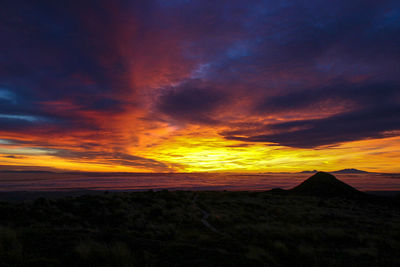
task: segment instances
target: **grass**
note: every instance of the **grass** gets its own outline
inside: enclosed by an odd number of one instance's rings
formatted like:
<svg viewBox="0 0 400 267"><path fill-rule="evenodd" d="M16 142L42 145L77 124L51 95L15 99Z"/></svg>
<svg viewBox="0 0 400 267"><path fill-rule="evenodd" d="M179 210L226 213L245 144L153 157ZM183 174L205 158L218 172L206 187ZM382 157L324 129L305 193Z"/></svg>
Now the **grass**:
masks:
<svg viewBox="0 0 400 267"><path fill-rule="evenodd" d="M150 192L113 193L56 199L38 199L34 201L15 203L0 202L0 266L245 266L400 266L400 211L396 203L339 198L325 198L264 192L202 192L166 191ZM214 233L201 222L203 216L200 208L210 213L208 222L219 231Z"/></svg>

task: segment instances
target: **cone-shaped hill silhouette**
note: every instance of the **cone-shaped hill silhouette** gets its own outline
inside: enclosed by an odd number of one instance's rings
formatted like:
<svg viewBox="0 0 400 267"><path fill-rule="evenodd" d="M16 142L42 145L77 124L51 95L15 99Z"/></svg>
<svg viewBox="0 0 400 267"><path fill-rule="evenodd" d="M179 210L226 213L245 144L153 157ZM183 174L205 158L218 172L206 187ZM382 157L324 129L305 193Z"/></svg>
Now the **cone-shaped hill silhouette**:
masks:
<svg viewBox="0 0 400 267"><path fill-rule="evenodd" d="M328 173L322 172L318 172L303 182L289 191L296 194L316 196L323 197L336 197L357 198L364 197L365 193L361 192L349 185L339 180L334 176Z"/></svg>

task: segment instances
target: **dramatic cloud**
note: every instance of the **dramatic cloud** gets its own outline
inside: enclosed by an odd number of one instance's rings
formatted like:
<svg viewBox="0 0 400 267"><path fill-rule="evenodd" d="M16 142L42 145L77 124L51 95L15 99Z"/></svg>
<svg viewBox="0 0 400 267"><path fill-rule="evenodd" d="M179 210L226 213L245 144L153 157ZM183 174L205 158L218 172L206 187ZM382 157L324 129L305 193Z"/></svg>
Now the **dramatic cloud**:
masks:
<svg viewBox="0 0 400 267"><path fill-rule="evenodd" d="M362 140L386 140L388 136L397 137L399 132L400 82L400 2L395 0L371 1L348 0L338 1L199 1L159 1L92 0L82 1L5 1L0 7L0 140L15 140L12 148L0 143L0 164L19 164L12 151L34 147L46 151L47 156L76 162L82 161L113 166L133 166L134 170L166 171L187 169L208 157L223 154L218 149L242 149L251 153L272 145L294 150L339 146L344 143ZM188 160L179 165L174 165L180 157ZM210 167L205 162L195 170ZM230 158L228 162L237 164L239 159ZM202 153L193 150L202 147Z"/></svg>

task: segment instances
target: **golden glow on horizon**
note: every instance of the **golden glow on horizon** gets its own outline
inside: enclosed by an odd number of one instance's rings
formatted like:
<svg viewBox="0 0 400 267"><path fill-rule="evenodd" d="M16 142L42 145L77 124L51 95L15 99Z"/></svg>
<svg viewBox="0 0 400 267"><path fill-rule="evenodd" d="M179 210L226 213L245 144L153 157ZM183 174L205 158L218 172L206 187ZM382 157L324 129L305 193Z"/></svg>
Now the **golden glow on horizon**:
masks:
<svg viewBox="0 0 400 267"><path fill-rule="evenodd" d="M262 143L244 143L226 140L211 131L195 129L187 129L182 132L166 129L145 135L145 141L140 141L141 145L133 145L128 148L128 154L153 160L165 164L169 169L161 169L138 166L128 166L100 158L91 159L83 158L64 158L46 154L45 150L19 147L11 147L0 143L0 165L19 166L36 166L49 167L67 170L116 172L248 172L296 172L306 170L334 170L348 168L354 168L376 172L400 172L400 168L396 160L400 158L400 137L396 137L349 142L332 147L323 147L316 149L298 149Z"/></svg>
<svg viewBox="0 0 400 267"><path fill-rule="evenodd" d="M293 172L316 169L321 170L334 170L348 168L357 168L369 171L394 172L400 171L400 168L393 169L397 167L394 161L400 157L400 149L395 147L400 143L400 137L375 140L366 140L346 143L333 148L307 149L298 149L279 146L269 145L262 143L252 143L242 147L240 142L228 141L216 136L213 138L200 138L195 140L183 137L178 137L153 149L158 150L157 159L164 162L168 162L179 165L178 171L192 172L209 171L250 172ZM151 151L145 154L146 157L151 156Z"/></svg>

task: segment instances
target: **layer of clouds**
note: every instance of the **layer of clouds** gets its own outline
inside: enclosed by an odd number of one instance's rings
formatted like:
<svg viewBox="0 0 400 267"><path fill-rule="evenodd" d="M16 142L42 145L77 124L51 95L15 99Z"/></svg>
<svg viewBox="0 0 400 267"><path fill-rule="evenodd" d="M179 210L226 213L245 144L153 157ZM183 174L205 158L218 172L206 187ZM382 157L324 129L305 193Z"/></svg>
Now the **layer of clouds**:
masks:
<svg viewBox="0 0 400 267"><path fill-rule="evenodd" d="M115 118L129 117L134 113L146 114L148 119L162 120L174 125L197 124L218 129L224 138L239 140L245 143L258 142L273 143L286 146L309 148L368 138L383 138L386 132L399 130L400 82L400 5L398 1L236 1L103 1L68 2L66 1L24 1L3 3L0 12L1 49L0 64L0 132L9 136L29 133L33 136L73 136L79 144L79 136L86 136L80 146L95 143L97 138L113 138L111 146L125 146L126 139L120 141L115 131L126 132L125 126L109 128ZM157 168L166 168L150 160L133 159L113 153L113 157L122 164L135 164ZM104 154L94 156L108 160L112 158ZM130 129L131 136L142 133ZM62 153L58 156L67 157L72 154Z"/></svg>
<svg viewBox="0 0 400 267"><path fill-rule="evenodd" d="M161 162L151 159L136 156L120 152L114 152L106 153L108 152L90 151L91 150L83 151L76 151L64 149L62 150L54 150L50 154L58 157L70 159L77 160L81 162L95 162L99 164L114 165L118 165L134 167L139 168L146 168L150 170L161 172L170 171L172 170L172 168Z"/></svg>
<svg viewBox="0 0 400 267"><path fill-rule="evenodd" d="M228 132L223 133L227 139L244 141L249 142L262 142L273 143L286 146L304 148L311 148L325 145L336 144L348 141L353 141L371 138L379 138L388 137L387 133L400 129L400 108L398 105L353 112L343 113L333 116L321 119L295 121L268 125L266 128L277 131L277 133L267 134L259 134L259 129L256 135L252 135L252 131Z"/></svg>

